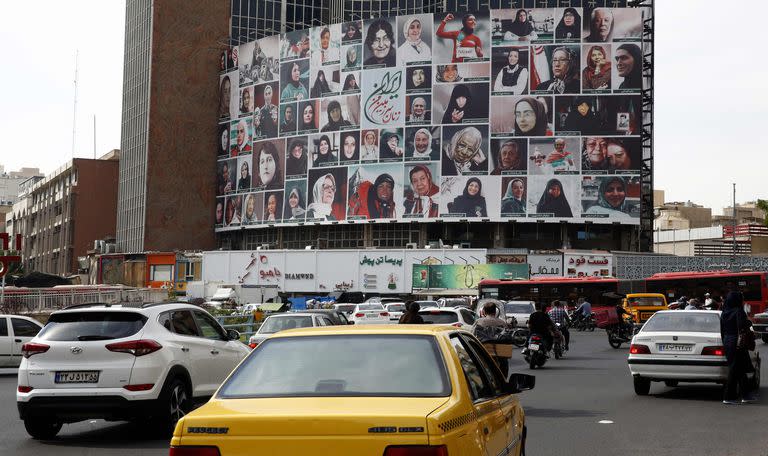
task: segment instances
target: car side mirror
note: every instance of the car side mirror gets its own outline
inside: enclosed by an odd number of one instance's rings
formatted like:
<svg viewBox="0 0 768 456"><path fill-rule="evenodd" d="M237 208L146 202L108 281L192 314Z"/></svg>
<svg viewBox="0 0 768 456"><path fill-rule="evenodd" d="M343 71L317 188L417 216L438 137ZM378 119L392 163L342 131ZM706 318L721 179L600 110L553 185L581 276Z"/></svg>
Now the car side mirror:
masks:
<svg viewBox="0 0 768 456"><path fill-rule="evenodd" d="M354 325L355 323L355 321L348 321L348 323L346 324L350 325Z"/></svg>
<svg viewBox="0 0 768 456"><path fill-rule="evenodd" d="M228 329L226 334L229 340L239 340L240 338L240 333L237 331L233 329Z"/></svg>
<svg viewBox="0 0 768 456"><path fill-rule="evenodd" d="M506 386L506 392L512 394L516 394L525 391L533 389L535 386L535 376L524 374L519 374L515 373L510 375L509 379Z"/></svg>

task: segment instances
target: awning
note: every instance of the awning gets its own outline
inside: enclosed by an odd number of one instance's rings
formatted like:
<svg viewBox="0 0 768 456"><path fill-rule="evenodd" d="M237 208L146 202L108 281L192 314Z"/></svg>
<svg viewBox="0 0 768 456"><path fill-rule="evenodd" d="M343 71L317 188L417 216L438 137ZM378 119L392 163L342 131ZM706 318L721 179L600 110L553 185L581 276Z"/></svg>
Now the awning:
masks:
<svg viewBox="0 0 768 456"><path fill-rule="evenodd" d="M263 303L258 306L258 309L265 312L275 312L280 311L285 305L286 307L286 303Z"/></svg>

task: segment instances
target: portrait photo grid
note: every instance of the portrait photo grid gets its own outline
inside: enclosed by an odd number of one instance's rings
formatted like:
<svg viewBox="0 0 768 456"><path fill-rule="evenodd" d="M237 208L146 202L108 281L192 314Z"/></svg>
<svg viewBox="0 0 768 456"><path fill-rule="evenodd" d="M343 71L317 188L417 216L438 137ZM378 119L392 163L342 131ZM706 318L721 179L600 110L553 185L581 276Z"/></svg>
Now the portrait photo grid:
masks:
<svg viewBox="0 0 768 456"><path fill-rule="evenodd" d="M222 52L219 81L216 229L339 222L464 220L481 221L534 220L639 224L642 156L642 46L643 10L636 8L584 7L572 8L530 8L385 17L323 26L267 37Z"/></svg>

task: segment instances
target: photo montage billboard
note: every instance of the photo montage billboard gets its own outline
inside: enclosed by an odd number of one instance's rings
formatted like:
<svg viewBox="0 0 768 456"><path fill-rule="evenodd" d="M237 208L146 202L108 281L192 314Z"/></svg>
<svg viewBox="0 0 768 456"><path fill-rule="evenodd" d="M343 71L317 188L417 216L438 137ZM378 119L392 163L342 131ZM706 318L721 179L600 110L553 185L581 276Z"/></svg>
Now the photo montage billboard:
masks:
<svg viewBox="0 0 768 456"><path fill-rule="evenodd" d="M586 8L500 9L474 13L421 14L333 24L261 39L241 45L221 61L217 171L216 226L217 231L269 225L381 221L532 220L634 224L640 221L642 14L641 8Z"/></svg>

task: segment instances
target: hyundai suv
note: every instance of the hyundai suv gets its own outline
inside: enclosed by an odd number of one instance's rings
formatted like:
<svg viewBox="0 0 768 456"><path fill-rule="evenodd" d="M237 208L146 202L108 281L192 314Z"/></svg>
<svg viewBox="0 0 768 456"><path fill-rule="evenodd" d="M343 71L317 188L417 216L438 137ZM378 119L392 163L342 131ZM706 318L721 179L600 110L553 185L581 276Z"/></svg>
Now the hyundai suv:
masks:
<svg viewBox="0 0 768 456"><path fill-rule="evenodd" d="M64 424L95 418L110 420L133 420L152 423L156 430L171 432L177 421L193 408L194 404L210 397L230 372L251 351L240 340L236 330L225 331L213 317L199 307L183 303L161 303L140 306L97 304L75 306L53 313L38 335L22 346L23 357L18 373L17 406L28 433L34 438L45 439L54 437Z"/></svg>

